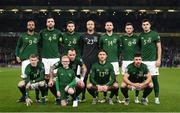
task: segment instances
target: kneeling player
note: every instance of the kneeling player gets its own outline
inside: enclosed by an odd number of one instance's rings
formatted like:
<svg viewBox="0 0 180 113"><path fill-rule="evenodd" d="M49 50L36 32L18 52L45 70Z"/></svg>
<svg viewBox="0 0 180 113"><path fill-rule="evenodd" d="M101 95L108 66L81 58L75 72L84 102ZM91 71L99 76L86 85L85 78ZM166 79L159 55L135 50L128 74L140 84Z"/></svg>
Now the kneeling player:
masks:
<svg viewBox="0 0 180 113"><path fill-rule="evenodd" d="M73 49L68 50L68 54L67 55L70 60L69 68L73 69L76 75L76 82L77 84L75 90L76 88L76 96L80 96L78 95L83 91L84 87L84 84L83 79L84 79L86 74L86 70L87 70L85 65L81 58L76 55L76 53L75 49L71 48ZM55 80L52 79L55 78L54 73L53 75L53 70L58 68L61 67L62 67L62 65L60 61L56 63L51 67L51 76L49 84L52 88L54 85ZM78 105L78 98L77 100L73 102L74 107L77 107Z"/></svg>
<svg viewBox="0 0 180 113"><path fill-rule="evenodd" d="M96 94L98 92L104 92L111 91L110 97L109 100L109 104L113 105L112 97L113 97L115 92L118 88L118 84L115 81L115 77L114 70L112 64L106 61L107 57L107 53L103 50L100 50L98 54L98 56L99 62L94 64L93 65L90 72L90 82L87 87L89 93L93 96L93 100L92 104L96 104L97 103Z"/></svg>
<svg viewBox="0 0 180 113"><path fill-rule="evenodd" d="M121 91L123 94L125 98L125 102L124 105L128 105L129 103L128 89L135 90L144 90L142 100L141 99L142 104L147 105L148 105L147 102L146 97L151 93L153 86L151 79L151 76L149 71L146 65L142 63L142 61L141 54L135 54L134 58L134 62L128 65L125 72L121 86Z"/></svg>
<svg viewBox="0 0 180 113"><path fill-rule="evenodd" d="M31 56L30 54L29 61L30 59L30 63L25 69L25 73L27 77L23 80L18 83L18 87L22 94L22 97L18 100L21 101L19 100L23 100L25 101L27 106L31 105L32 101L29 97L28 92L29 90L34 89L39 89L41 92L42 96L41 98L42 104L45 104L45 81L44 76L45 74L44 67L43 63L40 63L38 59L38 56L37 56L33 54Z"/></svg>
<svg viewBox="0 0 180 113"><path fill-rule="evenodd" d="M61 106L66 106L67 104L67 100L66 102L68 95L72 95L74 101L76 99L75 92L76 81L75 78L75 74L73 70L69 68L70 60L68 57L69 56L63 56L61 60L62 66L63 67L58 68L56 82L57 96L61 97Z"/></svg>

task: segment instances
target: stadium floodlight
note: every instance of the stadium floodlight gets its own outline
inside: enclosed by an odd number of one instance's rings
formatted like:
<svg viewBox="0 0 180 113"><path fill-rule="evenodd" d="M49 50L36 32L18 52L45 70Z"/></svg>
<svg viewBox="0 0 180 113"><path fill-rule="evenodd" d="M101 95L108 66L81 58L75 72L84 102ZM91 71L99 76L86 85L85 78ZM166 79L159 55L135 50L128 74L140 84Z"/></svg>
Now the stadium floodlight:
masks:
<svg viewBox="0 0 180 113"><path fill-rule="evenodd" d="M19 11L18 9L11 9L11 11L15 13Z"/></svg>
<svg viewBox="0 0 180 113"><path fill-rule="evenodd" d="M175 10L171 9L169 9L168 12L177 12Z"/></svg>
<svg viewBox="0 0 180 113"><path fill-rule="evenodd" d="M139 12L144 13L148 10L142 9L140 10L139 11Z"/></svg>
<svg viewBox="0 0 180 113"><path fill-rule="evenodd" d="M4 9L0 9L0 13L3 13Z"/></svg>
<svg viewBox="0 0 180 113"><path fill-rule="evenodd" d="M97 9L97 12L101 13L106 11L102 9Z"/></svg>
<svg viewBox="0 0 180 113"><path fill-rule="evenodd" d="M51 11L56 12L58 13L62 11L61 9L55 9Z"/></svg>
<svg viewBox="0 0 180 113"><path fill-rule="evenodd" d="M126 8L125 12L129 13L134 11L131 9L127 9Z"/></svg>
<svg viewBox="0 0 180 113"><path fill-rule="evenodd" d="M74 9L69 9L68 11L72 13L77 11Z"/></svg>
<svg viewBox="0 0 180 113"><path fill-rule="evenodd" d="M157 9L153 10L158 13L158 12L162 12L162 10Z"/></svg>
<svg viewBox="0 0 180 113"><path fill-rule="evenodd" d="M81 10L81 12L84 12L87 13L91 11L88 9L85 9Z"/></svg>
<svg viewBox="0 0 180 113"><path fill-rule="evenodd" d="M45 13L43 12L47 12L47 9L40 9L39 11Z"/></svg>
<svg viewBox="0 0 180 113"><path fill-rule="evenodd" d="M4 10L5 9L0 9L0 12L3 12Z"/></svg>
<svg viewBox="0 0 180 113"><path fill-rule="evenodd" d="M26 9L22 11L28 12L32 12L34 10L30 9Z"/></svg>

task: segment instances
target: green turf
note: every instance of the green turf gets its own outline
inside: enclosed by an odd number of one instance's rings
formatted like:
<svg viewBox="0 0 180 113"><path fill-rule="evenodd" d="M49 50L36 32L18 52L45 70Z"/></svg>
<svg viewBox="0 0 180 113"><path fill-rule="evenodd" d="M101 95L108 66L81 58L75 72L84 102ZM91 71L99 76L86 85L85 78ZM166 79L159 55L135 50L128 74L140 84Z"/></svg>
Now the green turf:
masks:
<svg viewBox="0 0 180 113"><path fill-rule="evenodd" d="M12 111L21 112L19 111L24 112L24 111L29 112L33 111L42 112L47 112L51 111L58 112L65 112L67 111L72 112L79 111L83 112L87 111L96 112L112 112L110 111L117 112L168 112L180 112L180 90L179 86L180 82L180 69L170 69L168 68L160 69L160 74L159 78L160 86L160 98L161 104L159 105L155 105L154 102L154 92L152 92L149 98L149 102L150 101L148 106L144 106L140 104L134 104L133 101L133 95L132 97L133 92L130 92L131 101L129 106L125 106L122 104L117 104L113 105L103 104L98 103L97 105L91 105L92 98L90 97L88 93L87 94L87 102L85 103L80 103L78 108L74 108L70 105L67 107L63 108L54 104L54 98L49 92L50 96L48 98L49 100L47 104L48 105L44 105L33 103L33 105L29 107L26 107L25 104L21 103L16 103L16 100L21 96L19 90L18 92L17 83L21 80L20 77L20 69L18 68L0 68L0 85L1 83L0 90L0 112L9 111L14 112ZM32 99L34 98L33 95L34 91L32 91L31 94ZM123 98L121 93L119 93L121 99Z"/></svg>

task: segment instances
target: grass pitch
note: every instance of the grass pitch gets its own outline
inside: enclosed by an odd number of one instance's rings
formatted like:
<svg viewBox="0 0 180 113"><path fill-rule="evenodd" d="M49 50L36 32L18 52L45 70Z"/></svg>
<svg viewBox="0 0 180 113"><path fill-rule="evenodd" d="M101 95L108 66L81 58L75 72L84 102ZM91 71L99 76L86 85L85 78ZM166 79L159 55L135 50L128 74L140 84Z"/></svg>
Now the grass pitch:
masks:
<svg viewBox="0 0 180 113"><path fill-rule="evenodd" d="M114 105L110 105L107 103L102 103L104 104L99 103L96 105L92 105L91 106L92 98L88 93L88 91L86 95L87 97L87 102L83 103L79 103L79 104L78 108L72 108L71 104L64 108L54 104L54 98L50 92L49 93L48 100L49 100L46 105L43 105L35 103L34 102L32 106L26 107L26 105L22 103L16 103L16 101L21 95L17 87L17 83L21 80L20 75L20 69L18 68L0 68L0 112L180 112L180 68L161 68L160 71L159 81L160 85L160 100L161 104L159 105L154 104L154 93L153 91L149 97L149 104L148 106L144 106L140 104L135 104L134 101L134 95L133 97L134 92L129 92L131 101L129 105L130 106L125 106L122 104L115 103ZM31 91L31 98L34 99L34 91ZM119 90L119 95L122 100L124 98ZM120 77L119 81L121 81L121 75ZM142 93L140 93L141 97Z"/></svg>

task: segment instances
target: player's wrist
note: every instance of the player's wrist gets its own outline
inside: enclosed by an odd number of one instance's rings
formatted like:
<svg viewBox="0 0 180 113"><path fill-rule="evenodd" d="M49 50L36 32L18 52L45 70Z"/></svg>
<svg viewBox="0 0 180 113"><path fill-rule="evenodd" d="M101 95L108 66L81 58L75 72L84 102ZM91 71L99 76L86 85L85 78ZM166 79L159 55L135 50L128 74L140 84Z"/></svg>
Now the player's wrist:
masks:
<svg viewBox="0 0 180 113"><path fill-rule="evenodd" d="M84 77L83 75L80 79L83 81L84 81Z"/></svg>

